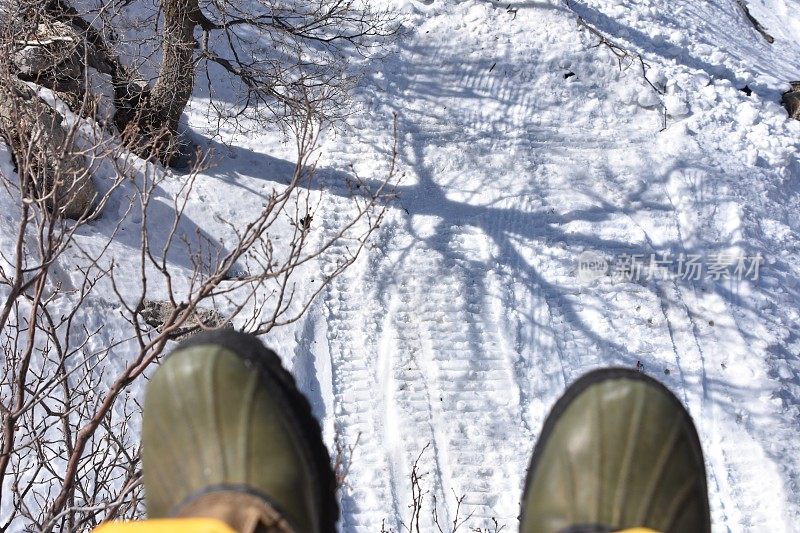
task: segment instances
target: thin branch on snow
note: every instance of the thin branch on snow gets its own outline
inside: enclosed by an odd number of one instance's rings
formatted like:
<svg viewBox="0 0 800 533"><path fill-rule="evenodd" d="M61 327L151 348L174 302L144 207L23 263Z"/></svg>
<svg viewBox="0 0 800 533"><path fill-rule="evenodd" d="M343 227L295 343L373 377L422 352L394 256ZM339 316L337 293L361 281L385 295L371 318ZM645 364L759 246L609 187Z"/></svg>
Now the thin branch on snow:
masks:
<svg viewBox="0 0 800 533"><path fill-rule="evenodd" d="M594 47L605 46L616 57L620 71L628 67L633 63L638 63L641 69L641 74L642 78L648 85L659 97L659 104L662 110L663 122L661 132L667 128L667 109L660 97L664 95L664 91L652 83L647 76L647 70L648 66L645 62L641 54L630 51L612 41L580 16L577 16L577 27L585 29L591 34L598 38L599 42ZM624 62L628 62L627 66Z"/></svg>

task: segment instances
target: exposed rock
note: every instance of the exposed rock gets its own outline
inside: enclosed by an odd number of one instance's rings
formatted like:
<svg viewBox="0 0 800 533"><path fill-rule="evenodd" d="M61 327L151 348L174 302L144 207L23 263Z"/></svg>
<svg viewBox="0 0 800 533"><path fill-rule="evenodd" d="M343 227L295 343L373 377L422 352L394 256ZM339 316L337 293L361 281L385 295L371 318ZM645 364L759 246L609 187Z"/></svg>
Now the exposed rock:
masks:
<svg viewBox="0 0 800 533"><path fill-rule="evenodd" d="M193 316L186 321L182 326L170 334L169 338L177 340L190 336L202 330L201 326L207 328L211 328L232 327L229 322L213 310L197 308ZM148 325L157 329L159 332L163 330L164 325L176 308L168 301L149 300L145 299L139 311L142 317Z"/></svg>
<svg viewBox="0 0 800 533"><path fill-rule="evenodd" d="M80 57L75 57L78 53L78 45L80 41L80 37L75 29L62 22L52 22L45 24L38 24L34 38L15 43L22 47L12 54L12 61L19 70L20 74L27 77L34 77L49 71L59 70L59 76L66 76L75 77L80 75Z"/></svg>
<svg viewBox="0 0 800 533"><path fill-rule="evenodd" d="M751 13L749 9L745 0L737 0L737 3L744 13L748 20L753 26L764 38L770 44L774 43L774 38L768 33L766 29Z"/></svg>
<svg viewBox="0 0 800 533"><path fill-rule="evenodd" d="M782 105L786 108L789 115L792 119L800 120L800 81L790 81L791 89L782 95Z"/></svg>
<svg viewBox="0 0 800 533"><path fill-rule="evenodd" d="M66 102L72 107L77 106L83 97L84 87L84 58L79 45L83 40L75 28L63 22L50 21L38 25L33 35L15 42L17 48L11 55L12 62L17 69L17 73L20 78L54 90Z"/></svg>
<svg viewBox="0 0 800 533"><path fill-rule="evenodd" d="M14 155L21 177L28 177L32 188L23 192L35 199L46 199L47 207L68 218L76 219L86 215L92 209L97 192L92 182L88 166L83 156L72 144L62 126L63 117L38 97L32 89L22 82L17 81L0 86L0 133L8 143Z"/></svg>
<svg viewBox="0 0 800 533"><path fill-rule="evenodd" d="M29 77L37 76L43 72L54 67L54 60L52 55L46 47L35 45L28 45L12 54L12 61L19 71L22 76Z"/></svg>

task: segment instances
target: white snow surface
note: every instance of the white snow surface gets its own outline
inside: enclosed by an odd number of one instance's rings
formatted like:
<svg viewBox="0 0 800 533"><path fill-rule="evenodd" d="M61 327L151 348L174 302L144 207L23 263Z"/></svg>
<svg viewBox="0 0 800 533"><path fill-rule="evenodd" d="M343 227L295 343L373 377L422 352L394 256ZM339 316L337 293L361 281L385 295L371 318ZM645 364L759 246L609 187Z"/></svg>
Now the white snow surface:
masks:
<svg viewBox="0 0 800 533"><path fill-rule="evenodd" d="M420 528L436 532L430 507L434 499L440 523L453 523L457 495L468 527L489 527L493 520L515 532L524 475L536 437L551 406L569 383L590 369L612 365L634 367L639 360L683 401L697 424L705 454L714 531L796 531L800 518L800 167L797 160L800 123L789 119L779 101L790 80L800 79L800 1L752 0L750 11L776 39L770 46L750 25L735 0L572 0L568 5L554 0L396 0L406 31L385 58L360 66L367 74L354 93L355 112L324 139L317 188L322 193L311 231L332 235L351 209L342 180L351 170L378 182L388 165L393 113L397 113L399 166L404 176L383 227L357 262L318 297L303 320L270 333L263 340L277 350L310 399L329 446L354 447L341 500L343 533L402 531L410 516L410 468L418 457L425 499ZM290 147L272 132L209 138L208 100L199 89L186 114L195 139L217 150L217 163L197 184L202 200L187 209L190 225L216 237L227 231L214 218L219 212L244 220L260 206L259 192L279 185L292 164ZM623 254L727 254L765 257L758 280L578 280L577 257L587 250L610 260ZM658 94L644 79L639 61L623 63L576 22L578 16L647 64L647 79L666 94ZM105 323L107 340L125 326L113 312L85 316L90 326ZM88 246L118 221L110 215L86 228L79 238ZM122 240L111 248L122 269L135 244ZM14 228L13 208L0 220L5 234ZM334 249L317 267L333 264L342 249ZM164 207L179 188L163 187Z"/></svg>

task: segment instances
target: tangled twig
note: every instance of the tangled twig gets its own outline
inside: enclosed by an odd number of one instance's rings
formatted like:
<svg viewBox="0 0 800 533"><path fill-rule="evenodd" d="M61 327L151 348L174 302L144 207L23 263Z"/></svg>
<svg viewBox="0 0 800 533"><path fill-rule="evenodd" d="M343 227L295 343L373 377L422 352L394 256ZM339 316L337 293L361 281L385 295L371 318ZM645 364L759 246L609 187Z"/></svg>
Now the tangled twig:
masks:
<svg viewBox="0 0 800 533"><path fill-rule="evenodd" d="M661 98L666 93L661 89L651 82L647 76L647 70L649 66L638 52L632 52L616 43L612 41L597 29L590 24L582 17L578 15L577 22L577 26L586 30L591 34L600 40L592 48L604 46L616 57L621 72L635 63L640 64L642 78L659 97L659 101L663 117L662 131L666 129L667 125L667 114L666 107Z"/></svg>

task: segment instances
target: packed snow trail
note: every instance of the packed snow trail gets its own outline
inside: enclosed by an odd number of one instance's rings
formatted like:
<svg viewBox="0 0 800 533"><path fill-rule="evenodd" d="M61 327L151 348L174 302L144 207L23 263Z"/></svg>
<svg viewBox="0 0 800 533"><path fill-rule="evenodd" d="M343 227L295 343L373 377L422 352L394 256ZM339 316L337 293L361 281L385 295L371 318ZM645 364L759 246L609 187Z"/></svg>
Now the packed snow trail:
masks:
<svg viewBox="0 0 800 533"><path fill-rule="evenodd" d="M366 257L333 283L306 320L318 341L314 346L327 437L345 449L354 446L342 499L345 532L405 531L412 513L411 466L418 460L423 497L420 525L427 531L466 517L468 527L516 527L521 487L531 448L550 406L570 382L588 370L605 365L635 366L638 359L685 402L697 422L706 454L715 531L788 531L798 519L798 429L797 286L797 127L777 104L779 82L798 77L798 45L780 38L772 48L762 41L731 2L573 2L570 9L559 3L467 1L404 4L410 34L401 39L394 56L373 64L357 98L362 110L325 147L330 168L352 163L361 175L381 172L391 143L391 116L397 113L403 179L394 208ZM662 280L581 282L576 276L577 257L587 249L612 259L622 254L762 254L767 258L760 282ZM632 54L641 53L652 87L631 55L623 67L596 36L576 26L578 16ZM347 201L329 201L314 219L329 220L331 232ZM779 37L796 31L790 26L769 29ZM755 91L751 98L738 90L747 83ZM750 9L758 17L765 9L762 3ZM669 114L664 132L661 101Z"/></svg>
<svg viewBox="0 0 800 533"><path fill-rule="evenodd" d="M525 469L547 412L569 383L588 370L613 364L634 368L637 362L672 389L694 416L705 452L714 532L795 531L800 520L800 169L798 158L800 127L779 104L782 91L800 77L800 0L751 0L747 10L775 40L770 45L735 0L392 0L405 31L384 59L351 62L365 77L355 91L353 113L324 139L312 201L315 209L309 238L322 243L352 218L351 192L344 180L353 169L371 185L385 177L393 143L393 116L397 116L398 169L404 175L383 225L357 262L325 288L300 322L270 332L264 340L279 352L313 405L330 449L342 464L341 529L345 533L410 530L414 494L421 498L420 531L439 531L463 521L459 531L516 531ZM214 166L199 176L181 228L186 235L215 242L231 232L222 220L244 220L262 208L263 196L284 185L293 168L291 148L259 124L247 137L216 121L201 83L185 115L195 140L214 155ZM587 251L613 264L625 255L701 256L764 257L759 279L580 278L577 259ZM81 245L95 250L118 222L122 225L108 252L121 273L119 290L127 297L138 294L137 239L141 222L122 195L112 197L103 216L80 232ZM102 294L78 318L87 329L106 328L91 342L106 343L123 337L129 326ZM149 214L154 239L166 237L156 229L171 219L182 179L165 179ZM352 250L341 241L302 273L308 295ZM16 204L4 194L0 250L11 251ZM72 255L53 269L65 287L82 283ZM170 265L191 275L191 260L176 248ZM2 146L0 164L9 176L14 173L8 151ZM126 363L123 350L111 363L120 371ZM222 103L230 86L215 83ZM54 316L67 301L51 303ZM410 485L414 464L419 486Z"/></svg>

